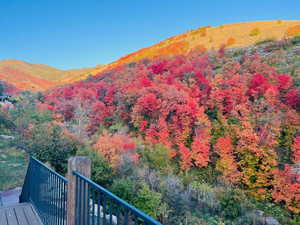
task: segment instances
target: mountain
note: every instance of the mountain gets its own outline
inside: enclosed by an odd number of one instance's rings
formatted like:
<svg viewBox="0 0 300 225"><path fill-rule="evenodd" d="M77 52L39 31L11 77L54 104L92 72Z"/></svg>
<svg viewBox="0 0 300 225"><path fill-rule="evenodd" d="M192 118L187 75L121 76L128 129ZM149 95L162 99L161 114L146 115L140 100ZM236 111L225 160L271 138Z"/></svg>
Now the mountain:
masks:
<svg viewBox="0 0 300 225"><path fill-rule="evenodd" d="M10 60L0 60L0 80L2 80L9 84L10 84L21 90L42 91L50 88L55 86L85 78L90 71L94 70L94 68L90 68L67 70L61 70L47 65L30 63L19 60L12 59Z"/></svg>
<svg viewBox="0 0 300 225"><path fill-rule="evenodd" d="M198 28L169 38L152 46L144 48L123 57L107 65L102 65L92 68L68 70L62 70L52 67L46 65L29 63L18 60L4 60L0 61L0 79L8 83L13 85L17 88L23 90L40 91L48 89L52 87L85 79L90 75L95 75L99 73L116 67L125 64L138 61L144 58L152 59L167 56L171 56L179 54L186 54L194 50L198 50L202 51L221 48L222 46L231 48L240 47L251 45L264 40L277 40L296 35L300 35L300 20L291 21L279 20L269 21L246 22L216 26L207 26Z"/></svg>

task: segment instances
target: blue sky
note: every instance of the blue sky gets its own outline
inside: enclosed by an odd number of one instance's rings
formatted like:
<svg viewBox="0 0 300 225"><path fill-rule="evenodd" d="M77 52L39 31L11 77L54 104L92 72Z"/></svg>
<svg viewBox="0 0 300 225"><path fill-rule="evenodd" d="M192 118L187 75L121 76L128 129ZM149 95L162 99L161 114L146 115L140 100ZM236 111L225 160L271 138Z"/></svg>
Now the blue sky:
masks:
<svg viewBox="0 0 300 225"><path fill-rule="evenodd" d="M249 21L283 19L290 20L300 19L300 0L261 0L235 1L211 0L207 1L197 0L65 0L0 0L0 59L19 59L34 63L42 63L64 69L87 67L108 63L139 49L156 43L169 37L204 25L217 25L238 22Z"/></svg>

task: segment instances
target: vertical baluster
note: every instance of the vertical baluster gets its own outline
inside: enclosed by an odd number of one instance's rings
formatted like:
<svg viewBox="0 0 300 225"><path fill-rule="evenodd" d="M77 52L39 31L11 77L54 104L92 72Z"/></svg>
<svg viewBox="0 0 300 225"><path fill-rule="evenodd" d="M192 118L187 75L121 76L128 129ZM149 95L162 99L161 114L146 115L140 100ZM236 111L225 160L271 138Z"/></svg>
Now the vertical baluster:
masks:
<svg viewBox="0 0 300 225"><path fill-rule="evenodd" d="M62 225L61 222L62 222L61 219L61 209L62 211L61 204L61 180L58 176L58 188L57 186L58 190L57 189L58 193L57 205L58 209L58 225Z"/></svg>
<svg viewBox="0 0 300 225"><path fill-rule="evenodd" d="M80 217L81 217L79 225L82 225L82 223L84 219L84 214L83 216L84 208L84 180L80 178L81 180L81 187L82 189L80 195L80 201L79 199L80 203Z"/></svg>
<svg viewBox="0 0 300 225"><path fill-rule="evenodd" d="M67 183L64 183L64 225L66 225L67 221Z"/></svg>
<svg viewBox="0 0 300 225"><path fill-rule="evenodd" d="M54 225L58 224L56 222L57 218L57 214L56 199L56 193L57 195L56 188L56 176L55 174L51 174L53 175L53 207L54 213L53 217L54 221Z"/></svg>
<svg viewBox="0 0 300 225"><path fill-rule="evenodd" d="M30 190L31 188L30 193L30 199L34 205L35 195L35 188L34 184L33 177L35 177L35 165L33 162L33 167L32 174L33 176L31 178L31 185Z"/></svg>
<svg viewBox="0 0 300 225"><path fill-rule="evenodd" d="M124 221L125 219L124 223L125 221L124 225L128 225L129 215L128 216L128 211L129 210L125 209L125 213L124 217L125 215Z"/></svg>
<svg viewBox="0 0 300 225"><path fill-rule="evenodd" d="M41 168L40 172L41 174L41 178L40 183L43 188L44 189L40 191L40 197L39 195L40 201L40 212L42 215L42 217L45 217L46 213L46 208L44 203L43 205L45 197L46 196L44 196L46 192L46 181L47 175L46 177L43 171L45 169Z"/></svg>
<svg viewBox="0 0 300 225"><path fill-rule="evenodd" d="M79 178L75 175L76 184L75 195L75 224L77 225L78 223L79 207L79 187L80 189L79 184Z"/></svg>
<svg viewBox="0 0 300 225"><path fill-rule="evenodd" d="M102 210L103 208L102 213L102 224L105 225L106 223L106 201L104 193L102 196Z"/></svg>
<svg viewBox="0 0 300 225"><path fill-rule="evenodd" d="M86 212L87 216L87 221L88 225L90 225L90 186L88 182L86 182L87 188L87 214Z"/></svg>
<svg viewBox="0 0 300 225"><path fill-rule="evenodd" d="M55 216L56 218L56 224L58 225L59 223L59 203L58 205L59 201L59 196L58 198L59 194L58 181L58 176L55 175L55 206L56 212Z"/></svg>
<svg viewBox="0 0 300 225"><path fill-rule="evenodd" d="M52 213L53 215L52 207L51 202L52 204L52 177L51 173L48 173L49 179L49 200L48 198L46 202L49 208L50 213L49 213L47 221L48 220L49 220L49 224L51 225L53 224L52 219Z"/></svg>
<svg viewBox="0 0 300 225"><path fill-rule="evenodd" d="M86 210L87 206L87 198L86 194L87 194L86 186L86 182L87 181L83 180L83 189L84 187L83 191L84 190L83 194L84 192L83 197L83 221L85 224L87 220L86 216L87 208Z"/></svg>
<svg viewBox="0 0 300 225"><path fill-rule="evenodd" d="M117 221L117 225L120 225L120 213L121 215L120 211L121 211L118 205L119 204L116 204L116 208L117 212L116 213Z"/></svg>
<svg viewBox="0 0 300 225"><path fill-rule="evenodd" d="M40 172L41 168L40 164L37 164L37 168L36 173L37 171L37 176L35 178L37 182L35 183L36 189L36 204L38 209L40 209L40 199L39 199L41 191L40 190L40 184L41 174L40 176L41 170Z"/></svg>
<svg viewBox="0 0 300 225"><path fill-rule="evenodd" d="M100 193L99 192L95 192L97 193L96 197L97 195L97 204L98 202L97 207L97 225L101 225L101 211L100 213L101 208Z"/></svg>
<svg viewBox="0 0 300 225"><path fill-rule="evenodd" d="M62 222L63 215L62 210L63 210L62 203L62 196L63 198L62 193L63 181L62 178L59 182L59 225L63 225Z"/></svg>
<svg viewBox="0 0 300 225"><path fill-rule="evenodd" d="M37 185L33 185L33 192L34 190L33 195L34 196L33 199L34 204L38 203L37 202ZM37 179L38 177L37 171L38 173L37 169L38 169L36 164L35 162L35 166L33 167L35 167L34 172L34 178ZM35 183L34 181L33 184Z"/></svg>
<svg viewBox="0 0 300 225"><path fill-rule="evenodd" d="M51 224L54 225L55 225L55 219L54 214L55 216L54 200L54 178L53 174L49 172L49 173L51 177L51 207L52 211L51 216Z"/></svg>
<svg viewBox="0 0 300 225"><path fill-rule="evenodd" d="M61 184L61 180L60 177L57 177L58 179L57 191L58 195L57 193L58 198L57 198L58 216L57 214L58 220L58 225L61 225L61 205L60 207L61 203L61 186L60 188Z"/></svg>
<svg viewBox="0 0 300 225"><path fill-rule="evenodd" d="M50 179L47 173L45 174L46 180L46 186L44 199L45 211L45 218L47 218L47 215L51 214L50 213L50 209L48 205L47 206L48 202L48 195L50 191L50 183L49 179ZM46 219L47 223L46 221L47 225L49 224L49 223L47 219Z"/></svg>
<svg viewBox="0 0 300 225"><path fill-rule="evenodd" d="M81 213L80 213L82 209L81 206L81 202L82 202L81 198L82 194L82 182L80 178L76 175L78 179L79 183L79 189L77 195L78 193L78 202L77 200L78 208L78 212L76 225L80 225L81 217Z"/></svg>
<svg viewBox="0 0 300 225"><path fill-rule="evenodd" d="M94 194L94 190L92 186L91 187L91 191L90 189L91 193L92 207L92 225L96 224L95 223L95 205L94 198L95 198Z"/></svg>
<svg viewBox="0 0 300 225"><path fill-rule="evenodd" d="M138 225L138 217L134 215L133 219L134 217L134 225Z"/></svg>
<svg viewBox="0 0 300 225"><path fill-rule="evenodd" d="M112 200L110 197L109 202L109 215L110 219L109 217L110 225L112 225L112 206L113 208L112 204Z"/></svg>

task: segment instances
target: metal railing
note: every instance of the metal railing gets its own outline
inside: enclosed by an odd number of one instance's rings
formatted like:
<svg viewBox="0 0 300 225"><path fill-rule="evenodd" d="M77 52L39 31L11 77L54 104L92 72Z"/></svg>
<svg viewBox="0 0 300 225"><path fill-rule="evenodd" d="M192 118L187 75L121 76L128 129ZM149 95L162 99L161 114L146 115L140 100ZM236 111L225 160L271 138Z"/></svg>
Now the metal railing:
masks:
<svg viewBox="0 0 300 225"><path fill-rule="evenodd" d="M81 174L79 172L73 171L73 175L75 175L76 179L76 203L75 210L76 220L76 225L161 225L161 224L149 216L139 210L118 197Z"/></svg>
<svg viewBox="0 0 300 225"><path fill-rule="evenodd" d="M30 157L30 160L22 191L20 198L20 202L30 202L34 206L42 221L46 225L66 225L67 201L67 179L46 166L34 157Z"/></svg>
<svg viewBox="0 0 300 225"><path fill-rule="evenodd" d="M78 225L163 225L131 205L76 171L67 172L74 175L69 184L70 186L72 181L75 185L75 193L71 195L75 202L75 224ZM20 197L20 202L29 202L34 206L44 225L67 225L67 212L71 216L72 207L67 210L67 194L68 180L49 168L34 157L30 157L29 165Z"/></svg>

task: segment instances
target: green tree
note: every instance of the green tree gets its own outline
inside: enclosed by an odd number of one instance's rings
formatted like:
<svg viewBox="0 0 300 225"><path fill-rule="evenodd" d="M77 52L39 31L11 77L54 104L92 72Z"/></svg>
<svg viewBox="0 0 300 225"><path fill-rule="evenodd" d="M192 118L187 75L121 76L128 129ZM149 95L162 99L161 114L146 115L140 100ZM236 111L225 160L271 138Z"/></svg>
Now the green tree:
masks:
<svg viewBox="0 0 300 225"><path fill-rule="evenodd" d="M61 127L54 125L54 126L49 123L45 123L36 127L31 131L29 136L25 140L26 144L26 148L28 152L39 159L44 162L48 162L57 172L64 174L67 170L67 162L68 158L76 154L79 145L75 139L71 137L64 134Z"/></svg>

